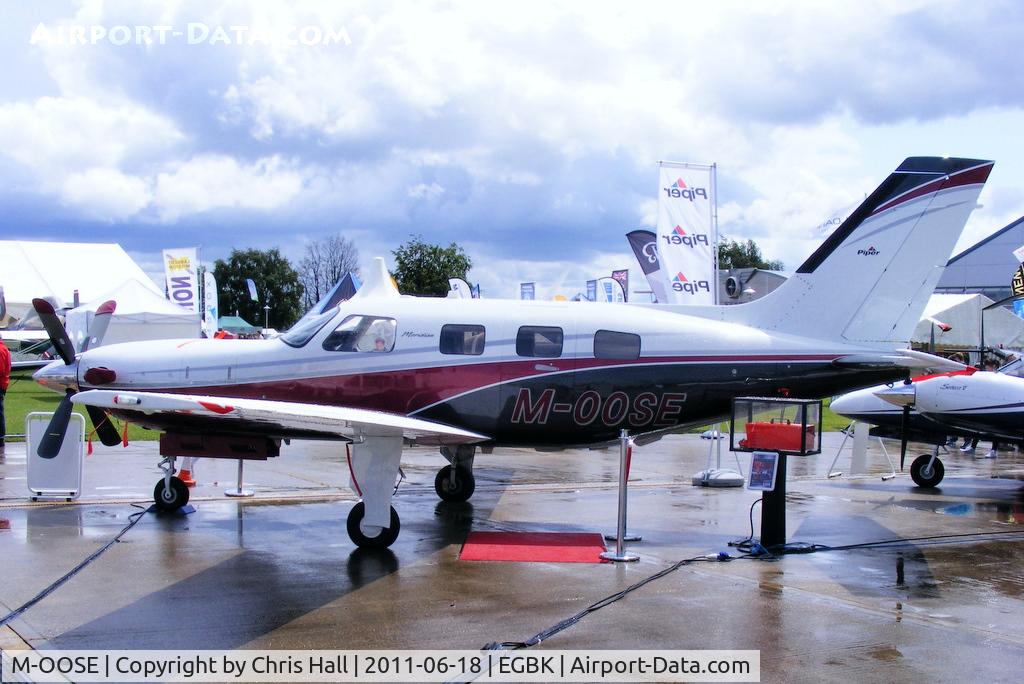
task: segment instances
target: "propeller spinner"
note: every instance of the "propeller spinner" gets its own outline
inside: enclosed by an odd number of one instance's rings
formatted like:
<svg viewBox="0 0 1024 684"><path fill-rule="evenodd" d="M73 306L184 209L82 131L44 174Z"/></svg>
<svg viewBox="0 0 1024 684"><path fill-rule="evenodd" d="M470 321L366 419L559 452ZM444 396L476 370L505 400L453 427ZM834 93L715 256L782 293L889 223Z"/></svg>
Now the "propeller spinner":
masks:
<svg viewBox="0 0 1024 684"><path fill-rule="evenodd" d="M910 414L912 408L916 401L916 386L907 380L903 385L887 388L875 393L876 396L897 406L902 407L901 425L900 429L901 435L900 464L902 470L904 469L908 440L908 433Z"/></svg>

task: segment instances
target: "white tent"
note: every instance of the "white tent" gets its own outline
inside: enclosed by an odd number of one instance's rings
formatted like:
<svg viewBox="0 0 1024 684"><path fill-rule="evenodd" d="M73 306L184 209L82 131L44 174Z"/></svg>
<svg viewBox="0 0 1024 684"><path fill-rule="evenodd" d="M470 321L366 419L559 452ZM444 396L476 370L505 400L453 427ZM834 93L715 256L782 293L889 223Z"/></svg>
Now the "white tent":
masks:
<svg viewBox="0 0 1024 684"><path fill-rule="evenodd" d="M163 292L128 255L118 244L11 241L0 241L0 283L4 288L7 305L11 315L20 319L31 307L31 299L38 297L53 297L60 308L73 304L74 292L78 290L81 303L90 301L115 288L128 279L136 280L155 295L162 297Z"/></svg>
<svg viewBox="0 0 1024 684"><path fill-rule="evenodd" d="M982 311L994 301L982 294L935 294L930 298L921 320L915 329L912 342L916 344L929 344L934 329L935 345L939 348L978 349L983 340L985 347L1024 348L1024 320L1002 306ZM947 331L943 331L939 323L952 327Z"/></svg>
<svg viewBox="0 0 1024 684"><path fill-rule="evenodd" d="M157 339L200 338L200 316L196 313L188 313L178 306L151 291L145 283L137 280L128 280L116 288L81 306L66 312L66 327L76 347L80 348L97 309L105 301L112 300L116 302L116 309L103 340L103 345L121 342Z"/></svg>

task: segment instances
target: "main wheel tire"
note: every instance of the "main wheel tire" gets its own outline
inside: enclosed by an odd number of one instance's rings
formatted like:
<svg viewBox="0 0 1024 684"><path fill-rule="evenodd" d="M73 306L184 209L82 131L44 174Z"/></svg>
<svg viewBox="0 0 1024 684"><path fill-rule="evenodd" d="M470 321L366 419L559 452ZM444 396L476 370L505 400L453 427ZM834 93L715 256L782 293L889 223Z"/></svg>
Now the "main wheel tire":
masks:
<svg viewBox="0 0 1024 684"><path fill-rule="evenodd" d="M933 459L931 455L926 454L918 457L914 460L911 466L910 472L912 479L918 486L928 488L936 487L942 480L944 476L944 467L941 461L936 458L933 464L929 468L929 462Z"/></svg>
<svg viewBox="0 0 1024 684"><path fill-rule="evenodd" d="M449 465L439 470L435 478L435 489L437 494L443 501L457 503L465 502L471 497L475 490L475 477L469 469L461 467L454 468L455 477L453 484L452 479L453 466Z"/></svg>
<svg viewBox="0 0 1024 684"><path fill-rule="evenodd" d="M389 547L396 541L400 530L400 520L397 512L394 507L390 507L390 527L382 530L376 537L368 537L361 531L361 523L365 515L365 504L360 500L350 511L347 518L347 531L352 541L361 548L374 548L381 549Z"/></svg>
<svg viewBox="0 0 1024 684"><path fill-rule="evenodd" d="M174 511L187 504L189 499L189 490L182 480L177 477L170 477L170 489L166 488L164 478L159 479L154 489L154 501L158 510L165 512Z"/></svg>

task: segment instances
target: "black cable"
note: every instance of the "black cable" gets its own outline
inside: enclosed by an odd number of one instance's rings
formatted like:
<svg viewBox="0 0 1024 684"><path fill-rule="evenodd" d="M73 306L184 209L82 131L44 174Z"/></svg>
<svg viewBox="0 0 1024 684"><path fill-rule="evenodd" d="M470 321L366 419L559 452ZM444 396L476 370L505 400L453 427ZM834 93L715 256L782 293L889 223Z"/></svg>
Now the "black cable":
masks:
<svg viewBox="0 0 1024 684"><path fill-rule="evenodd" d="M691 563L702 561L725 561L733 559L728 554L720 553L710 555L698 556L680 561L616 593L601 599L570 617L537 634L522 642L492 642L484 646L482 650L517 650L534 646L564 630L574 625L588 615L620 600L630 593Z"/></svg>
<svg viewBox="0 0 1024 684"><path fill-rule="evenodd" d="M729 546L735 547L746 553L756 555L765 555L769 552L754 539L754 535L753 512L756 505L763 502L763 497L754 501L751 505L749 511L750 534L747 538L728 542Z"/></svg>
<svg viewBox="0 0 1024 684"><path fill-rule="evenodd" d="M103 546L96 550L70 571L47 587L23 605L9 613L0 620L0 627L2 627L48 596L95 560L123 537L142 517L151 507L143 508L136 504L130 504L134 507L142 509L129 516L129 523L112 539Z"/></svg>
<svg viewBox="0 0 1024 684"><path fill-rule="evenodd" d="M960 540L965 541L971 541L966 538L1008 537L1016 538L1024 534L1024 530L1018 531L1007 530L1005 531L982 532L936 535L907 538L898 538L838 546L816 545L818 551L838 551L877 547L902 544L915 544L921 542L947 543Z"/></svg>

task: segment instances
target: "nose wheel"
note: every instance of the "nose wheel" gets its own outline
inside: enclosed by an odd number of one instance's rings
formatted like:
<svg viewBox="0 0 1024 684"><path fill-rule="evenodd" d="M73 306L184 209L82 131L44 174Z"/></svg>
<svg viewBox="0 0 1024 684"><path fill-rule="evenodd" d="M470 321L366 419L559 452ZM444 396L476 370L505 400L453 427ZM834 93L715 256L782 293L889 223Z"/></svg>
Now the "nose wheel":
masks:
<svg viewBox="0 0 1024 684"><path fill-rule="evenodd" d="M918 486L928 488L936 487L942 480L944 476L944 467L941 461L931 455L926 454L918 457L913 461L910 470L910 474L912 479Z"/></svg>
<svg viewBox="0 0 1024 684"><path fill-rule="evenodd" d="M157 483L154 490L154 500L156 507L159 511L165 512L174 511L188 503L189 497L189 490L182 480L177 477L170 477L168 482L165 478L161 478Z"/></svg>

